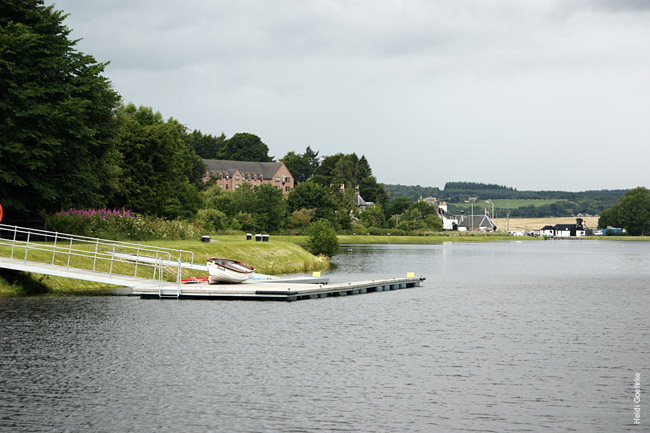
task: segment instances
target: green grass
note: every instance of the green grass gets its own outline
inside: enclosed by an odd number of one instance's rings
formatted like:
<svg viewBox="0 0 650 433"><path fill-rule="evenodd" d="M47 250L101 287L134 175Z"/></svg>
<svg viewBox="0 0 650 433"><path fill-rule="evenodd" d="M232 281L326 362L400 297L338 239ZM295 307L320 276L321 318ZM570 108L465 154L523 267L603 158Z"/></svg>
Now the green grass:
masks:
<svg viewBox="0 0 650 433"><path fill-rule="evenodd" d="M498 233L462 232L445 232L441 233L434 233L426 235L418 236L356 235L338 235L339 244L433 244L445 242L484 242L505 241L520 240L523 238L514 237L510 234ZM303 244L307 244L307 236L274 236L282 240ZM533 240L535 238L525 238Z"/></svg>

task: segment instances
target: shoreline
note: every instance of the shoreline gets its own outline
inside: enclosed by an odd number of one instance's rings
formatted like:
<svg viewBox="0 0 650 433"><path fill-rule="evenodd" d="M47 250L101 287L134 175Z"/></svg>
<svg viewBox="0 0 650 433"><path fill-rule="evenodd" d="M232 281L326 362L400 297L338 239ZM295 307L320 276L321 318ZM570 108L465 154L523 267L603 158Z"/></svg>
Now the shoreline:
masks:
<svg viewBox="0 0 650 433"><path fill-rule="evenodd" d="M209 243L198 241L156 241L143 243L147 244L191 251L195 253L195 262L201 262L210 257L223 257L234 258L256 266L258 272L273 275L307 273L326 270L330 268L329 258L314 256L302 247L307 244L308 237L303 235L271 235L268 242L257 242L253 240L245 240L245 234L240 235L212 235ZM36 274L18 273L5 270L0 272L0 297L27 296L67 296L72 295L99 296L127 295L127 289L116 286ZM410 245L440 244L448 242L466 243L471 242L498 242L554 240L607 241L650 241L650 236L637 237L627 236L592 236L576 238L564 238L546 239L542 237L516 236L500 233L451 233L423 236L353 235L338 235L339 245Z"/></svg>

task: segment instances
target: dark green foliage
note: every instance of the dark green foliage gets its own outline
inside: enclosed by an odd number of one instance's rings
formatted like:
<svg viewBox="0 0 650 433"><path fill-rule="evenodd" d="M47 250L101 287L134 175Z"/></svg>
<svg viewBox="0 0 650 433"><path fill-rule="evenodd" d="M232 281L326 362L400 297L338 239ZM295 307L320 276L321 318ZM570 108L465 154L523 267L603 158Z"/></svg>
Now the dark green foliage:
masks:
<svg viewBox="0 0 650 433"><path fill-rule="evenodd" d="M197 214L197 218L202 227L206 230L214 232L221 231L227 228L228 220L226 214L219 210L215 209L200 209Z"/></svg>
<svg viewBox="0 0 650 433"><path fill-rule="evenodd" d="M115 190L118 173L113 144L115 121L113 114L120 98L103 75L105 64L99 63L91 56L75 51L75 42L69 39L70 30L63 24L64 14L38 0L1 1L0 11L0 193L6 213L34 216L41 211L55 211L68 206L102 206Z"/></svg>
<svg viewBox="0 0 650 433"><path fill-rule="evenodd" d="M223 149L226 141L227 141L226 137L223 133L217 137L202 134L201 131L195 130L187 136L187 142L191 145L198 156L205 159L219 159L224 150Z"/></svg>
<svg viewBox="0 0 650 433"><path fill-rule="evenodd" d="M315 209L315 219L325 219L330 221L334 221L337 206L332 197L324 186L309 181L298 184L289 194L288 199L288 210L290 213L302 209Z"/></svg>
<svg viewBox="0 0 650 433"><path fill-rule="evenodd" d="M227 160L246 161L269 162L273 161L273 157L268 155L269 150L267 145L261 141L260 137L249 133L237 133L225 142L221 150L219 159Z"/></svg>
<svg viewBox="0 0 650 433"><path fill-rule="evenodd" d="M335 229L333 227L328 221L321 220L310 223L309 229L308 248L311 253L315 255L325 255L331 257L337 253L339 248L339 244Z"/></svg>
<svg viewBox="0 0 650 433"><path fill-rule="evenodd" d="M390 195L391 200L395 200L400 197L405 197L413 201L417 201L420 197L425 198L431 196L439 199L444 196L441 190L436 187L423 187L419 185L412 186L397 184L383 184L384 188Z"/></svg>
<svg viewBox="0 0 650 433"><path fill-rule="evenodd" d="M226 224L234 230L265 232L276 232L282 229L285 223L287 215L287 201L281 190L272 184L264 184L253 188L249 183L245 183L233 191L223 191L217 186L212 187L204 192L206 204L210 210L215 210L227 217ZM204 214L199 212L200 217Z"/></svg>
<svg viewBox="0 0 650 433"><path fill-rule="evenodd" d="M384 212L381 207L381 206L377 205L366 208L360 215L359 218L362 224L366 227L372 227L383 228L387 227Z"/></svg>
<svg viewBox="0 0 650 433"><path fill-rule="evenodd" d="M295 184L309 180L314 174L319 165L318 152L315 152L308 146L305 153L299 155L292 151L287 154L282 160L293 176Z"/></svg>
<svg viewBox="0 0 650 433"><path fill-rule="evenodd" d="M396 197L386 208L386 216L390 217L394 215L400 215L415 203L410 199L406 197Z"/></svg>
<svg viewBox="0 0 650 433"><path fill-rule="evenodd" d="M429 204L423 201L412 202L407 210L390 222L394 225L397 224L397 228L404 231L433 231L438 232L443 230L442 222L436 213L435 208Z"/></svg>
<svg viewBox="0 0 650 433"><path fill-rule="evenodd" d="M627 192L613 208L604 212L599 221L598 226L602 228L609 226L618 227L625 229L629 235L636 236L648 235L650 232L650 191L645 187L638 187Z"/></svg>
<svg viewBox="0 0 650 433"><path fill-rule="evenodd" d="M195 184L200 160L185 140L185 131L183 125L172 119L165 122L160 114L147 107L136 108L132 103L120 110L121 129L118 145L118 149L121 155L120 163L121 171L119 192L112 199L111 206L129 208L136 212L169 218L193 217L203 202Z"/></svg>
<svg viewBox="0 0 650 433"><path fill-rule="evenodd" d="M278 231L285 221L287 213L287 202L280 188L270 184L263 184L255 188L255 208L253 212L256 231L262 231L267 233Z"/></svg>
<svg viewBox="0 0 650 433"><path fill-rule="evenodd" d="M473 182L448 182L445 184L444 191L447 193L454 191L466 192L487 191L494 191L498 190L507 191L517 191L513 188L495 184L488 184Z"/></svg>

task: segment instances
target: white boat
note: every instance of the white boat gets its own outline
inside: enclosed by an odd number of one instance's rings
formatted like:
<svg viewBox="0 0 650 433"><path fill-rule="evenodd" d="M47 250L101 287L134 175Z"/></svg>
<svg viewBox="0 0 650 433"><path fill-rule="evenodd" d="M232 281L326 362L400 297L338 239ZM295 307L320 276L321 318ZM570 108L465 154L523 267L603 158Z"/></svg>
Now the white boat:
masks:
<svg viewBox="0 0 650 433"><path fill-rule="evenodd" d="M253 266L233 259L217 258L209 258L207 261L207 266L209 274L208 280L209 284L226 283L241 283L249 279L255 270Z"/></svg>

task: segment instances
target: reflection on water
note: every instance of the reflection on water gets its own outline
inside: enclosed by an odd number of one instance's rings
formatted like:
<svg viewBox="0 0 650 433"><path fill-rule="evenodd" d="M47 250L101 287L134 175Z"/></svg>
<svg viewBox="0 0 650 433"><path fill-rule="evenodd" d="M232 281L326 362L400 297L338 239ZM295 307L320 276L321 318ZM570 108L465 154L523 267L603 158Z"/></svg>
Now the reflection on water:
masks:
<svg viewBox="0 0 650 433"><path fill-rule="evenodd" d="M485 431L633 431L633 381L635 372L649 376L650 243L590 241L534 242L408 246L344 246L331 277L335 281L401 276L410 271L427 278L424 287L376 294L285 303L156 300L146 301L131 297L0 298L0 432L82 431L105 432L139 432L380 431L384 432Z"/></svg>

